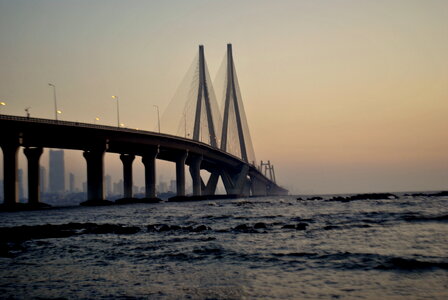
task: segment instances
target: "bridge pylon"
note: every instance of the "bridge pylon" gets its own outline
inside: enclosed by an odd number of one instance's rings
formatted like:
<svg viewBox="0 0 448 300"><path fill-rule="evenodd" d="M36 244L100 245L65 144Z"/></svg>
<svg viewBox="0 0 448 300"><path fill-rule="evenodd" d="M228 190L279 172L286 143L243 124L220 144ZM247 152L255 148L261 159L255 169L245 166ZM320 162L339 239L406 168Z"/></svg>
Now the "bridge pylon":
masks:
<svg viewBox="0 0 448 300"><path fill-rule="evenodd" d="M216 131L213 118L209 92L209 83L207 82L206 69L205 59L204 54L204 46L200 44L199 49L199 66L198 64L199 72L199 81L197 99L196 103L195 118L193 132L193 140L200 141L202 132L201 131L201 123L206 120L208 131L206 134L208 134L210 138L210 146L217 147ZM203 110L205 110L205 119L202 121L203 115Z"/></svg>
<svg viewBox="0 0 448 300"><path fill-rule="evenodd" d="M221 150L235 154L248 163L256 162L248 125L242 101L235 69L233 57L232 44L227 44L227 58L225 84L225 95L223 109L223 123L221 137ZM237 141L237 145L233 144Z"/></svg>

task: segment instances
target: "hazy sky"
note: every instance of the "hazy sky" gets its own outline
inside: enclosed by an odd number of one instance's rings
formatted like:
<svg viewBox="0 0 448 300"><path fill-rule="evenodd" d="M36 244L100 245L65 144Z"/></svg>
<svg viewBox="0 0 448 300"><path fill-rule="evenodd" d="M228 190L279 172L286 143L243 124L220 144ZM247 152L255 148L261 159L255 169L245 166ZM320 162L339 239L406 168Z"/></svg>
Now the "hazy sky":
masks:
<svg viewBox="0 0 448 300"><path fill-rule="evenodd" d="M271 160L275 165L278 181L295 193L334 193L448 189L448 0L304 1L112 1L82 1L0 0L0 100L8 104L0 107L1 114L24 115L24 108L29 106L32 117L54 118L52 92L47 83L53 82L57 87L59 106L64 120L91 122L98 116L101 124L116 125L116 106L110 95L119 95L121 121L128 127L153 130L157 117L154 105L159 105L161 112L167 106L196 54L198 45L204 44L210 73L213 79L224 56L227 42L233 44L234 58L256 155L259 160ZM84 172L79 163L68 162L69 171ZM111 169L115 166L119 174L118 161L115 157Z"/></svg>

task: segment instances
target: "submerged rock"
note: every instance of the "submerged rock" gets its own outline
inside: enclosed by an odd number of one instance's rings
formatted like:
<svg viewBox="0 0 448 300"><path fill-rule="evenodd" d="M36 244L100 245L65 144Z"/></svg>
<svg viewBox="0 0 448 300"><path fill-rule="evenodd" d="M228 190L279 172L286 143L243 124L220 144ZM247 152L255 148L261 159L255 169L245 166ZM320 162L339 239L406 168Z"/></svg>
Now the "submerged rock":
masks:
<svg viewBox="0 0 448 300"><path fill-rule="evenodd" d="M308 223L300 222L302 223L294 224L287 224L282 227L282 229L289 229L302 230L306 230L306 229L309 225Z"/></svg>
<svg viewBox="0 0 448 300"><path fill-rule="evenodd" d="M256 223L254 226L254 229L266 229L267 227L265 223L259 222L260 223Z"/></svg>

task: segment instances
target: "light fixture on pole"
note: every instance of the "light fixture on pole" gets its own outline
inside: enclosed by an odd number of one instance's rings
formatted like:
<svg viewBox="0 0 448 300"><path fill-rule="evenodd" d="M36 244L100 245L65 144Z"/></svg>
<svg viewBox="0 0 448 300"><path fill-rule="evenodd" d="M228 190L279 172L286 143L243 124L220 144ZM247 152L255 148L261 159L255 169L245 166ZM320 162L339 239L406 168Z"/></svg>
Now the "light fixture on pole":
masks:
<svg viewBox="0 0 448 300"><path fill-rule="evenodd" d="M2 106L6 106L6 103L4 102L0 102L0 108Z"/></svg>
<svg viewBox="0 0 448 300"><path fill-rule="evenodd" d="M99 117L95 117L94 124L98 123L96 122L100 120L100 118Z"/></svg>
<svg viewBox="0 0 448 300"><path fill-rule="evenodd" d="M156 105L152 105L157 109L158 123L158 130L159 134L161 132L160 129L160 122L159 107Z"/></svg>
<svg viewBox="0 0 448 300"><path fill-rule="evenodd" d="M59 112L57 108L57 104L56 91L56 86L54 84L50 83L47 84L53 88L54 107L55 111L55 119L58 120L58 114Z"/></svg>
<svg viewBox="0 0 448 300"><path fill-rule="evenodd" d="M117 126L120 127L119 114L119 100L118 96L113 96L111 97L117 101Z"/></svg>

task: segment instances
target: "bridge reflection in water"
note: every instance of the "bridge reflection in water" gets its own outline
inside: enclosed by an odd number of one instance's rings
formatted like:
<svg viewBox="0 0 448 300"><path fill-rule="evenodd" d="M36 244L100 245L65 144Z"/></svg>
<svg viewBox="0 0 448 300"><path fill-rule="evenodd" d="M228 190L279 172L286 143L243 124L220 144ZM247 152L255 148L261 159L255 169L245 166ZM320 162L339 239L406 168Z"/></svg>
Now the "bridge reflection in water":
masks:
<svg viewBox="0 0 448 300"><path fill-rule="evenodd" d="M269 178L262 171L263 163L258 168L255 164L254 154L234 69L231 44L227 49L226 82L222 123L206 67L203 46L200 46L197 69L198 79L195 87L197 91L191 132L193 132L192 139L169 134L92 124L24 117L0 115L0 145L3 151L4 169L4 204L13 205L18 202L18 151L22 146L28 163L28 201L31 205L40 203L39 180L39 161L44 148L53 148L82 150L87 164L87 200L93 202L104 201L104 152L118 153L123 164L124 198L132 198L132 166L136 156L140 156L145 169L145 198L156 199L156 158L176 163L176 186L178 199L185 197L185 165L188 165L193 184L193 196L197 198L214 197L219 177L223 182L227 195L236 197L245 196L285 195L288 191L278 185L272 175L272 168ZM204 183L200 173L201 169L210 172L209 180ZM202 135L210 137L202 142ZM220 133L221 139L216 138Z"/></svg>

